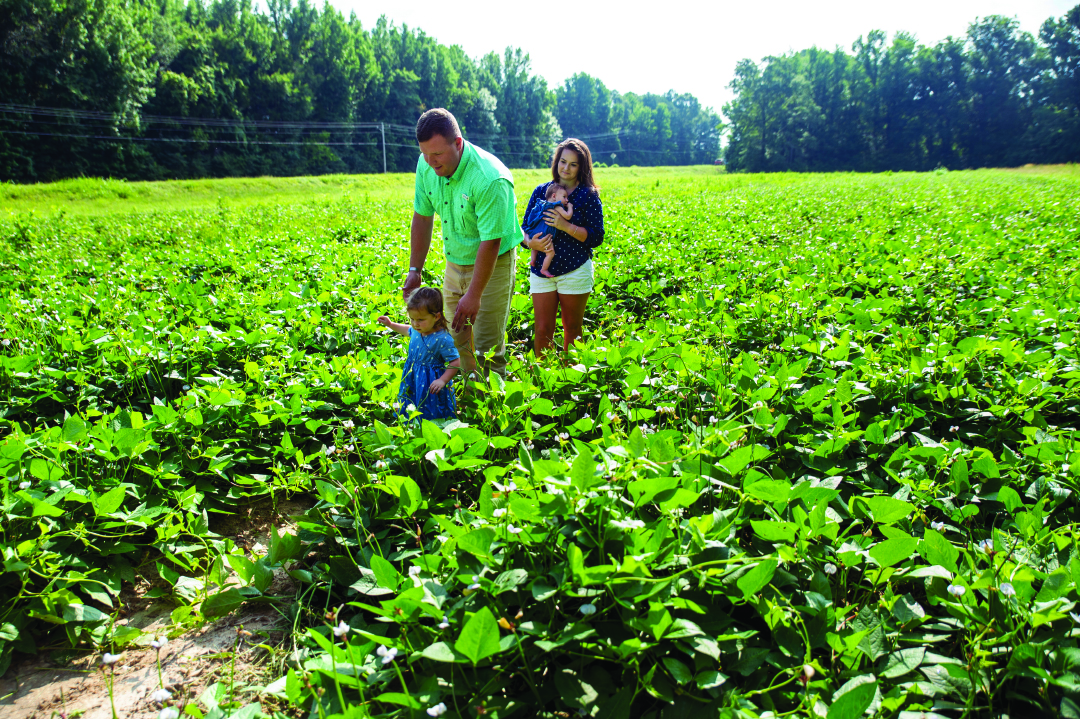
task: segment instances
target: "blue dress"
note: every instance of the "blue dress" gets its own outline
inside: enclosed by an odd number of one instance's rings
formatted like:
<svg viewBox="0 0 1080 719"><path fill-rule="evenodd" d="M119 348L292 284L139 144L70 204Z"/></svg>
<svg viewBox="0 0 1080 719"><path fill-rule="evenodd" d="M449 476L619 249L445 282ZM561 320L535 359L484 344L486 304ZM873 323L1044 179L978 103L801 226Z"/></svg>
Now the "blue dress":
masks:
<svg viewBox="0 0 1080 719"><path fill-rule="evenodd" d="M447 364L460 357L449 331L439 330L425 336L410 327L408 355L403 372L398 399L400 405L399 414L408 417L408 406L412 403L425 419L443 419L456 417L456 404L452 384L448 383L439 394L429 392L430 384L444 373Z"/></svg>
<svg viewBox="0 0 1080 719"><path fill-rule="evenodd" d="M544 218L544 213L554 208L564 206L563 203L556 203L548 201L544 199L538 199L528 210L523 221L523 228L530 239L537 234L547 235L553 234L554 229L547 224Z"/></svg>

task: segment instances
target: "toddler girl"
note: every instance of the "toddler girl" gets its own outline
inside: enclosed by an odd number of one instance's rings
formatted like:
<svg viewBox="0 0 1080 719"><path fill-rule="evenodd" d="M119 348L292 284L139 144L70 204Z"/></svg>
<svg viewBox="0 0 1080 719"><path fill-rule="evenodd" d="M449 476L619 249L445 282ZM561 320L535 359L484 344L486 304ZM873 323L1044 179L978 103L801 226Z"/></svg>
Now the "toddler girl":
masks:
<svg viewBox="0 0 1080 719"><path fill-rule="evenodd" d="M565 220L569 221L573 213L573 205L568 202L566 187L553 183L547 189L544 200L536 202L525 219L524 225L527 239L540 233L551 234L552 230L545 222L544 215L547 211L553 209L561 215ZM554 245L546 254L540 272L545 277L553 277L549 270L551 262L555 256ZM535 265L538 250L532 249L530 260L530 267Z"/></svg>
<svg viewBox="0 0 1080 719"><path fill-rule="evenodd" d="M459 357L443 313L443 300L440 290L422 286L411 293L406 306L411 325L395 323L386 316L380 316L377 322L410 338L406 363L403 372L398 398L399 414L408 416L407 407L412 403L425 419L443 419L456 417L455 395L450 381L459 370Z"/></svg>

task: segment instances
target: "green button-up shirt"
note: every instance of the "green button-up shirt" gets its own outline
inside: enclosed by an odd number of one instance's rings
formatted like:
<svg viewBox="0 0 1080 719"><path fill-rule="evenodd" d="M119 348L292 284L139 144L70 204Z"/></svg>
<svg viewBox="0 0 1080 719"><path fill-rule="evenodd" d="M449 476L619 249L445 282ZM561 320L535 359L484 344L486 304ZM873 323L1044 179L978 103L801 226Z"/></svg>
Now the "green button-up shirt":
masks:
<svg viewBox="0 0 1080 719"><path fill-rule="evenodd" d="M501 161L493 155L465 141L461 161L451 178L440 178L420 155L416 171L414 209L417 214L430 217L437 212L441 219L445 256L451 262L463 265L474 265L480 241L501 239L499 255L521 242L522 234L516 212L516 202L512 175Z"/></svg>

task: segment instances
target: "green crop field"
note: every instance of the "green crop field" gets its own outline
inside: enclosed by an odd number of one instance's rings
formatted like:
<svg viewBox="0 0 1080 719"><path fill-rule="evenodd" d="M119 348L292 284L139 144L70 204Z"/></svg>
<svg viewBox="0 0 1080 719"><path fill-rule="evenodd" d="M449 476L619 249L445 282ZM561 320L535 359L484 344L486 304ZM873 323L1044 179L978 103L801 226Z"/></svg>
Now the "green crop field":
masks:
<svg viewBox="0 0 1080 719"><path fill-rule="evenodd" d="M564 361L535 362L523 256L511 319L509 376L466 388L456 422L403 424L392 411L406 347L374 319L404 316L398 287L406 264L411 175L139 184L82 180L48 186L2 187L0 226L0 555L0 672L39 651L69 647L96 653L151 652L154 636L116 621L137 583L173 605L169 636L260 604L279 613L286 637L270 646L257 686L222 676L200 698L177 690L168 703L191 717L425 717L598 717L947 717L1016 714L1080 716L1080 511L1078 311L1080 307L1080 177L1073 168L880 175L728 175L713 168L600 170L608 229L586 318L587 339ZM297 495L312 506L254 550L218 529L246 506ZM521 205L543 171L516 171ZM436 241L425 279L437 284L442 264Z"/></svg>

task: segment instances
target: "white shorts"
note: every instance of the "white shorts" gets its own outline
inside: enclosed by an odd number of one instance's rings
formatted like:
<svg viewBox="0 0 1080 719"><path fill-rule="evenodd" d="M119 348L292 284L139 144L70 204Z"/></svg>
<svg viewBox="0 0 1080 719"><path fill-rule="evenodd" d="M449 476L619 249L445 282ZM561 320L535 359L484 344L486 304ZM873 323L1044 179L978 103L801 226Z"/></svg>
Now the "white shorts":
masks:
<svg viewBox="0 0 1080 719"><path fill-rule="evenodd" d="M531 294L537 294L553 292L566 295L579 295L592 293L594 283L594 266L591 258L578 268L568 273L551 278L535 275L530 271L529 277Z"/></svg>

